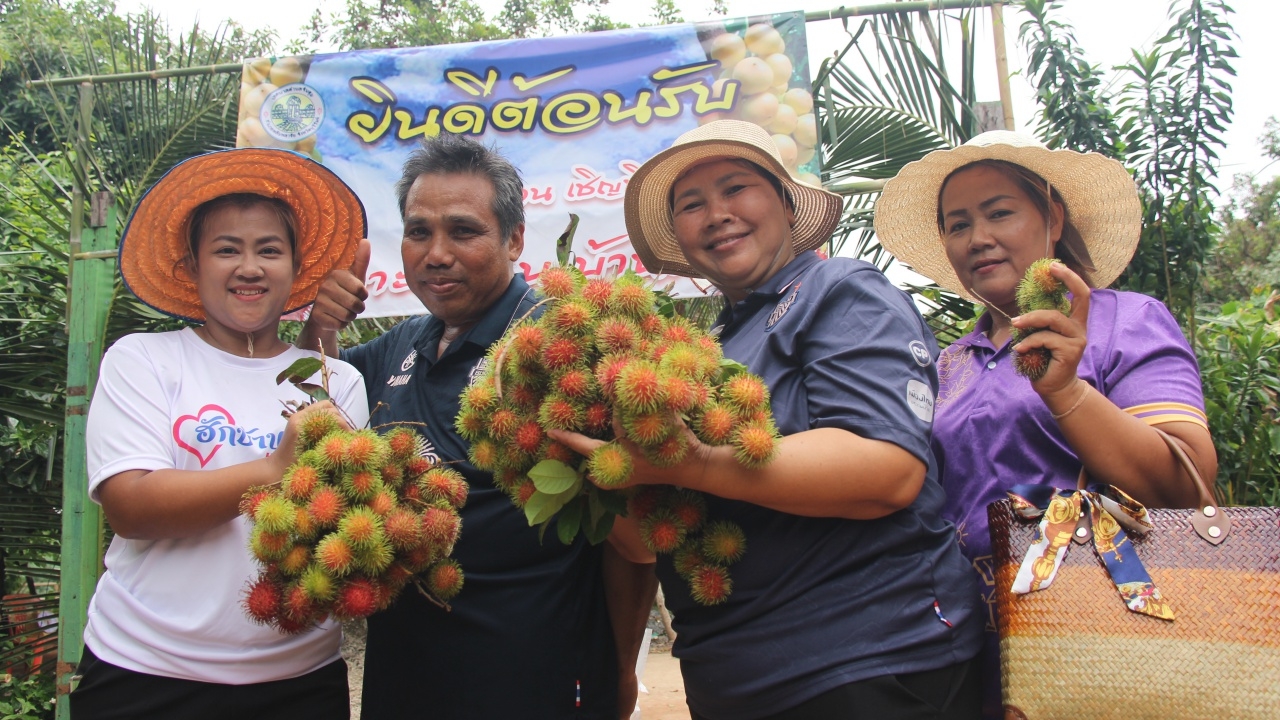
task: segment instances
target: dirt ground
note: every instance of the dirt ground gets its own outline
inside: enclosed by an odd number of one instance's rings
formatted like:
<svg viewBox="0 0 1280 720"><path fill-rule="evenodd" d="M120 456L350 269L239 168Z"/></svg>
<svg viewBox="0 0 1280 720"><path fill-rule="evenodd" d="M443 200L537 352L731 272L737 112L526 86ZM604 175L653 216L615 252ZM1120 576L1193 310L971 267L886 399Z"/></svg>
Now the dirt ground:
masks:
<svg viewBox="0 0 1280 720"><path fill-rule="evenodd" d="M650 627L656 631L646 661L641 680L648 692L640 694L639 701L640 713L634 720L688 720L689 716L684 694L678 661L670 655L669 646L655 611ZM342 652L348 666L352 720L359 720L361 716L361 697L364 668L363 660L366 631L365 622L360 621L343 624L344 636Z"/></svg>

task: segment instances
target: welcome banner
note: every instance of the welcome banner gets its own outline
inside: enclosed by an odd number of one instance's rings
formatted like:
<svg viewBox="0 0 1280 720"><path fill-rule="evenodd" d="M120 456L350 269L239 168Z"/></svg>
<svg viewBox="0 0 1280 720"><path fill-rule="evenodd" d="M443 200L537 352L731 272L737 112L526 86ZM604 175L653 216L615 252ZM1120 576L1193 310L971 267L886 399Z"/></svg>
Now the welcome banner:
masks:
<svg viewBox="0 0 1280 720"><path fill-rule="evenodd" d="M802 13L606 32L577 36L250 60L243 69L237 146L278 147L304 152L329 167L354 189L367 208L373 255L367 281L370 296L365 317L416 314L426 311L404 282L399 247L403 229L393 189L405 159L420 139L444 132L465 135L498 147L521 171L525 184L526 245L518 266L532 282L547 265L556 263L555 242L575 213L580 219L573 246L574 263L589 276L611 276L632 268L685 297L704 293L693 282L643 267L631 248L623 221L622 200L629 178L644 160L669 146L681 133L712 120L730 117L751 121L768 129L795 178L818 185L817 141Z"/></svg>

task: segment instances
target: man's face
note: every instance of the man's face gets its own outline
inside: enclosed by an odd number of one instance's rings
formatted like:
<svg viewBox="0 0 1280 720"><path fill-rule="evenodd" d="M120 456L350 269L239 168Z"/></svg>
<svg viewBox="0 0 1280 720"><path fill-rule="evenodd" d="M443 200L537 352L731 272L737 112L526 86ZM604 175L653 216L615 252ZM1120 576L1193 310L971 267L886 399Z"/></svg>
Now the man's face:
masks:
<svg viewBox="0 0 1280 720"><path fill-rule="evenodd" d="M494 187L484 175L465 173L419 175L408 192L404 216L404 231L401 248L406 283L431 313L451 327L469 327L475 324L506 290L512 277L512 263L519 258L523 248L523 225L517 226L506 239L501 236L499 222L493 211Z"/></svg>

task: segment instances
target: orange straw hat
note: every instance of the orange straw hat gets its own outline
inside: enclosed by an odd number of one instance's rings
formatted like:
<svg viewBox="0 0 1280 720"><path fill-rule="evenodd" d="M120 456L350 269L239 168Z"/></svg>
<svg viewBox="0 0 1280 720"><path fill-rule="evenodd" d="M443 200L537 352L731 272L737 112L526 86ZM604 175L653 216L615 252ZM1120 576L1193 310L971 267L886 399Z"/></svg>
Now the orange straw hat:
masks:
<svg viewBox="0 0 1280 720"><path fill-rule="evenodd" d="M187 268L190 217L197 207L210 200L234 193L251 193L284 201L293 211L297 228L294 255L297 269L285 313L299 310L315 301L321 282L332 269L352 264L357 244L368 233L363 205L351 189L330 170L301 154L281 149L243 148L206 153L179 163L148 189L136 205L122 235L118 263L126 287L145 304L168 315L200 323L205 319L195 280Z"/></svg>
<svg viewBox="0 0 1280 720"><path fill-rule="evenodd" d="M749 160L774 175L782 184L794 205L796 219L792 229L792 239L796 254L817 248L829 239L841 216L844 201L840 196L799 182L791 178L769 133L753 123L735 120L719 120L684 133L667 149L650 158L633 175L629 181L624 200L625 221L632 245L647 270L655 274L673 274L688 277L701 277L701 273L689 265L675 237L671 204L671 192L674 184L688 169L707 160L733 158Z"/></svg>

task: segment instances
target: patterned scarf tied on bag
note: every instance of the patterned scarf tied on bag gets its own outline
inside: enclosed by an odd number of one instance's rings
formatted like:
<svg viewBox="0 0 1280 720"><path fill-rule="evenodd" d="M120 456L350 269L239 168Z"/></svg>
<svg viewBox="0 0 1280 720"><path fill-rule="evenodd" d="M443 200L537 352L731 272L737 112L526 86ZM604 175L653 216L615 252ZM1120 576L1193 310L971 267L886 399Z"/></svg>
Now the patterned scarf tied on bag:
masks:
<svg viewBox="0 0 1280 720"><path fill-rule="evenodd" d="M1083 521L1087 513L1094 549L1129 611L1171 621L1175 618L1173 610L1155 586L1132 546L1126 531L1142 535L1153 527L1143 506L1118 489L1109 485L1095 484L1084 490L1066 491L1043 485L1017 485L1008 491L1014 512L1025 519L1041 519L1037 533L1017 573L1012 588L1014 594L1027 594L1050 586L1075 536L1090 534Z"/></svg>

